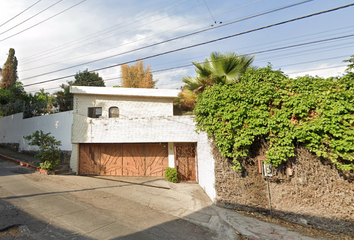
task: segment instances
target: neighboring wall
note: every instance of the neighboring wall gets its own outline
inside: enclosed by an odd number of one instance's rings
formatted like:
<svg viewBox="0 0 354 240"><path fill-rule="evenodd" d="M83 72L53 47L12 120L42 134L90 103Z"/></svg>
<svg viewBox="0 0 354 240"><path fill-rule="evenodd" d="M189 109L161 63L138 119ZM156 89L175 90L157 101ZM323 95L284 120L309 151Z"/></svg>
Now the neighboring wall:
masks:
<svg viewBox="0 0 354 240"><path fill-rule="evenodd" d="M41 130L45 133L51 132L51 135L62 142L61 150L66 151L71 151L72 148L71 143L71 127L73 120L73 112L71 111L35 117L32 118L22 119L22 113L12 115L0 118L0 144L7 144L11 143L18 144L20 151L26 151L37 150L37 147L28 145L28 141L24 140L23 137L24 136L30 135L37 130Z"/></svg>
<svg viewBox="0 0 354 240"><path fill-rule="evenodd" d="M276 217L292 222L309 227L313 227L336 234L340 234L354 236L354 182L350 178L349 173L346 177L340 173L330 164L322 161L318 158L304 149L297 149L296 158L289 160L292 165L285 165L280 167L276 176L270 179L270 191L273 211ZM254 212L258 212L269 215L268 195L266 182L258 171L258 164L257 157L264 157L266 148L253 146L251 149L251 157L247 160L247 164L243 163L244 171L236 171L232 169L229 160L220 156L219 152L214 145L215 170L216 180L215 178L216 198L217 204L225 207Z"/></svg>

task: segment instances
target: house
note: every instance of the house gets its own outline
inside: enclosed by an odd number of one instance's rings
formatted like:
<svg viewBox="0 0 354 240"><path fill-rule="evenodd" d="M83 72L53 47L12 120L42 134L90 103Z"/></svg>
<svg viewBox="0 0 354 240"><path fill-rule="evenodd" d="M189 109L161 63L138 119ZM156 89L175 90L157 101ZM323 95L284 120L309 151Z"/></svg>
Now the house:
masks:
<svg viewBox="0 0 354 240"><path fill-rule="evenodd" d="M195 129L194 116L173 116L173 100L178 96L179 90L156 89L85 87L72 86L71 91L74 95L73 123L71 133L72 151L70 163L72 170L81 175L137 176L154 177L163 177L166 167L176 167L179 179L199 183L213 201L215 197L214 178L214 160L212 156L209 141L205 133L197 133Z"/></svg>

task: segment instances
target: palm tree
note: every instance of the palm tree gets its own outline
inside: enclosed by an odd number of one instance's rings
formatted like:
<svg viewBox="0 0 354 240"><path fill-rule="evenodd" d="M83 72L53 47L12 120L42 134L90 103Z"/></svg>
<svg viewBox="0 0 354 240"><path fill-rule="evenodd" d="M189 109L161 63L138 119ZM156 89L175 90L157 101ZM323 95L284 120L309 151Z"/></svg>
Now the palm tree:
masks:
<svg viewBox="0 0 354 240"><path fill-rule="evenodd" d="M63 90L55 92L57 104L59 105L59 110L60 112L72 110L73 108L73 95L70 91L70 86L74 85L73 84L70 80L68 83L69 84L61 84L60 87Z"/></svg>
<svg viewBox="0 0 354 240"><path fill-rule="evenodd" d="M191 77L189 76L182 79L185 84L179 97L179 102L183 105L188 106L193 108L195 104L195 100L198 94L202 92L207 86L212 86L216 84L232 84L238 82L242 74L243 74L248 70L246 69L252 68L252 64L255 56L239 55L232 53L226 53L212 52L210 55L210 59L206 58L205 62L201 63L192 62L196 68L197 77Z"/></svg>

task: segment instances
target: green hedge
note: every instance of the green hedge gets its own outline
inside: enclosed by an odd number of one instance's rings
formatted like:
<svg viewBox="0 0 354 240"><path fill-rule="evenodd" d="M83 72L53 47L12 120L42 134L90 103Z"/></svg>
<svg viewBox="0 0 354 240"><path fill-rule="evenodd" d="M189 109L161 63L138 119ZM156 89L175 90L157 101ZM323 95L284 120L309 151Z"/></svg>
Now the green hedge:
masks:
<svg viewBox="0 0 354 240"><path fill-rule="evenodd" d="M354 73L349 73L344 76L336 78L323 78L306 76L293 79L289 78L280 71L271 70L271 67L249 70L238 83L227 85L216 85L207 89L198 96L195 112L198 130L206 131L210 137L215 138L215 143L223 156L233 158L235 169L241 169L240 160L247 156L251 145L260 137L266 138L269 144L269 148L266 154L269 162L276 166L294 156L295 145L300 144L318 156L330 159L338 169L347 170L354 170Z"/></svg>

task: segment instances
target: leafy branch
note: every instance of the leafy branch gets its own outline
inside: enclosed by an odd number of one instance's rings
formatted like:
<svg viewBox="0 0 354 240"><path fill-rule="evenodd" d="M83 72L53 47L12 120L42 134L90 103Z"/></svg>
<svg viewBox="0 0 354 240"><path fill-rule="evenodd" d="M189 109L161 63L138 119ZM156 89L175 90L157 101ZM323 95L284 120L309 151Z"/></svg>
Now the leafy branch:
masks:
<svg viewBox="0 0 354 240"><path fill-rule="evenodd" d="M300 144L318 156L329 159L340 170L354 170L354 114L354 74L350 73L338 78L323 78L307 76L291 79L286 76L280 71L271 70L271 67L256 69L250 69L241 77L239 82L233 84L209 86L197 99L197 103L194 111L198 129L206 131L209 136L213 137L222 155L233 159L235 169L241 169L240 160L247 156L251 145L261 136L269 142L269 148L266 154L269 162L276 166L295 155L295 145Z"/></svg>

